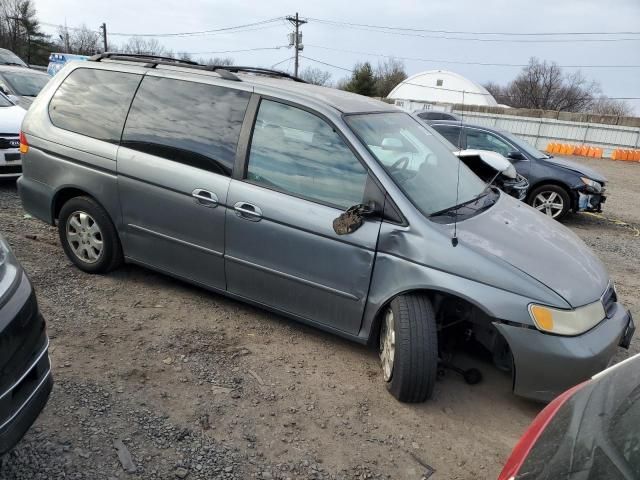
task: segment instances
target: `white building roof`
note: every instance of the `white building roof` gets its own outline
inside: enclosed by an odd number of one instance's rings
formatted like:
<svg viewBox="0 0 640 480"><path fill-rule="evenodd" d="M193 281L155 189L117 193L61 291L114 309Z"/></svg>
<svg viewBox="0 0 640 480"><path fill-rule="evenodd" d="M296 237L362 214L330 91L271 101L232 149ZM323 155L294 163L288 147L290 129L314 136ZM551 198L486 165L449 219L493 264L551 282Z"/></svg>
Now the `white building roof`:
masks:
<svg viewBox="0 0 640 480"><path fill-rule="evenodd" d="M399 100L408 100L437 103L460 104L496 106L497 102L489 92L482 86L454 72L439 70L432 70L419 73L409 77L396 86L388 95L388 99Z"/></svg>

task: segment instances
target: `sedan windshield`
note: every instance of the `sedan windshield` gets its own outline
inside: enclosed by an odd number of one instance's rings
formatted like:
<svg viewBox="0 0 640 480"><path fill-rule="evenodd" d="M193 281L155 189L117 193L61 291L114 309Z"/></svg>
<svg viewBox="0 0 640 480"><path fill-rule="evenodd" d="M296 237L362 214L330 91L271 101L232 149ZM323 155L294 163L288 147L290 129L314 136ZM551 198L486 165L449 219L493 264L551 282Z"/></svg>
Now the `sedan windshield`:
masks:
<svg viewBox="0 0 640 480"><path fill-rule="evenodd" d="M514 144L520 149L525 151L528 155L532 156L537 159L549 158L549 156L538 150L526 141L511 134L507 132L501 132L510 142Z"/></svg>
<svg viewBox="0 0 640 480"><path fill-rule="evenodd" d="M408 114L402 112L390 113L357 114L345 116L346 122L390 175L415 206L426 216L467 203L482 195L485 189L485 184L438 139L418 121Z"/></svg>
<svg viewBox="0 0 640 480"><path fill-rule="evenodd" d="M32 73L28 71L22 72L12 71L10 72L3 72L3 77L13 90L20 96L37 96L42 89L47 83L50 77L48 75Z"/></svg>

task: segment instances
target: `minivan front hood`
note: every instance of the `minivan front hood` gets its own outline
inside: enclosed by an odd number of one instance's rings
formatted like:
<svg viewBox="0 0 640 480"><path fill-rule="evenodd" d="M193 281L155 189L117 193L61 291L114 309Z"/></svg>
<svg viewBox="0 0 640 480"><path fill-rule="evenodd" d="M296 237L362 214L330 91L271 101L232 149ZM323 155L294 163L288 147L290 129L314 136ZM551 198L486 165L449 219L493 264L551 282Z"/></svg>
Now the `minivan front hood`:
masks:
<svg viewBox="0 0 640 480"><path fill-rule="evenodd" d="M579 237L558 222L505 194L502 194L494 206L482 213L458 224L458 235L460 243L485 255L490 255L511 265L547 286L561 296L574 308L596 301L606 289L609 281L609 276L604 266L597 256L587 247Z"/></svg>
<svg viewBox="0 0 640 480"><path fill-rule="evenodd" d="M593 180L603 183L607 181L606 177L605 177L600 173L595 170L588 167L582 165L578 163L564 158L559 157L543 158L542 161L557 165L574 171L579 174L584 175L588 177Z"/></svg>

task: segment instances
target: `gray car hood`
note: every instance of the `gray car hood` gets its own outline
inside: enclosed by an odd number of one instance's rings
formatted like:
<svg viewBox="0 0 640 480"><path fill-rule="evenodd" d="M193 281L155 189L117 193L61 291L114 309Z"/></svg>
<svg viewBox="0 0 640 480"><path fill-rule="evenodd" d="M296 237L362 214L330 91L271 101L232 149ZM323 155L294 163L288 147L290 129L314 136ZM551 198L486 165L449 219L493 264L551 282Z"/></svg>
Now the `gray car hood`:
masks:
<svg viewBox="0 0 640 480"><path fill-rule="evenodd" d="M572 161L561 157L542 158L542 161L561 166L572 170L580 174L582 174L594 180L601 182L605 182L608 180L603 175L595 170Z"/></svg>
<svg viewBox="0 0 640 480"><path fill-rule="evenodd" d="M550 288L567 301L573 308L597 301L609 284L609 276L604 266L597 256L585 245L583 241L567 228L549 217L505 194L501 194L499 200L489 210L457 224L460 243L485 255L490 255L515 267Z"/></svg>

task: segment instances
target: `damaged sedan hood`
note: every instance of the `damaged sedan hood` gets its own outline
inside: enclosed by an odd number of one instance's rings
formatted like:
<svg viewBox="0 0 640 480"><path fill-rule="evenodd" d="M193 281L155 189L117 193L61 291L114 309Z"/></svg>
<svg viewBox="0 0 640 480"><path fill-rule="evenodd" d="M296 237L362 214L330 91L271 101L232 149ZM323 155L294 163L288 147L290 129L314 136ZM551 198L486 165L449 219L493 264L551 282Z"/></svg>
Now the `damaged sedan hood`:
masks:
<svg viewBox="0 0 640 480"><path fill-rule="evenodd" d="M600 173L595 170L572 161L564 158L559 157L543 158L542 161L547 162L551 164L558 165L563 167L574 171L580 174L588 177L593 180L604 183L608 180Z"/></svg>
<svg viewBox="0 0 640 480"><path fill-rule="evenodd" d="M506 195L502 195L495 205L483 213L462 222L458 223L458 237L465 246L486 255L490 255L513 266L553 290L575 308L596 301L605 290L609 282L609 276L604 266L597 256L586 246L580 238L563 225L523 203Z"/></svg>

